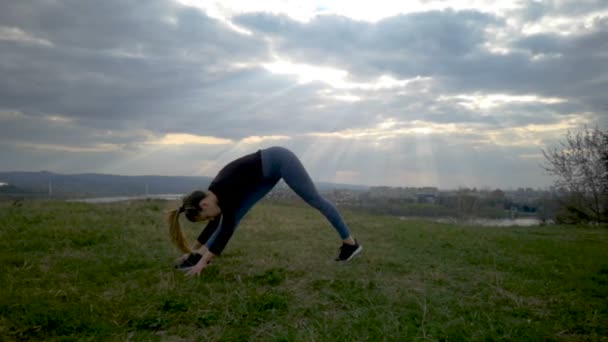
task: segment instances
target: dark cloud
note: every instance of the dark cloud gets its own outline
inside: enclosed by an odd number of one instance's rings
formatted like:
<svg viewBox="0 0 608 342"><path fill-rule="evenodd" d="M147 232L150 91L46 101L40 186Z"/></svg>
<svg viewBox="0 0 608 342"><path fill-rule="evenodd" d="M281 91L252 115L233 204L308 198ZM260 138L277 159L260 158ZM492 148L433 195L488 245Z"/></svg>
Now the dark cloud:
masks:
<svg viewBox="0 0 608 342"><path fill-rule="evenodd" d="M492 184L540 184L540 177L525 183L525 176L538 166L538 147L511 146L508 140L527 139L518 129L531 125L556 125L583 112L591 122L608 123L608 104L604 98L608 84L608 20L597 17L568 35L550 31L524 36L511 22L537 24L557 16L585 16L608 7L603 0L578 3L532 1L505 16L473 11L434 11L397 15L372 23L339 16L320 16L303 23L284 16L265 13L239 15L232 22L254 33L246 35L199 10L169 1L21 1L3 2L0 21L0 157L3 169L49 169L59 171L99 171L125 173L193 174L213 171L219 163L275 141L247 144L239 141L250 136L288 136L292 139L277 141L295 150L312 165L311 172L322 179L334 179L336 170L360 174L361 183L372 184L387 170L395 170L390 182L419 173L433 174L442 185L472 182ZM297 76L272 73L262 65L273 61L275 55L296 63L336 68L349 72L346 81L360 84L336 88L319 80L303 83ZM231 139L232 144L186 146L149 144L169 133L185 133ZM488 94L533 95L566 100L558 103L529 100L475 108L474 100L463 100L460 95L483 97ZM380 126L392 121L395 130L411 128L412 123L422 122L443 127L454 126L468 128L464 133L397 134L389 140ZM383 74L398 79L426 77L402 86L369 88ZM363 133L361 138L347 139L317 135L338 132ZM500 54L488 49L489 41L506 49ZM549 145L551 136L539 134L538 139ZM503 141L491 141L488 130ZM516 172L504 173L508 169L526 170L516 176ZM181 165L175 160L200 161Z"/></svg>
<svg viewBox="0 0 608 342"><path fill-rule="evenodd" d="M19 29L28 35L47 41L52 45L37 44L28 41L0 40L2 54L0 92L0 101L6 108L17 108L32 113L61 113L69 117L105 123L110 128L127 120L138 120L170 114L180 110L180 104L188 108L195 99L199 108L206 91L215 87L220 83L230 83L235 74L222 72L230 63L255 61L260 58L265 59L266 47L254 38L246 38L230 30L223 24L206 16L202 12L173 5L169 2L148 2L137 4L122 1L84 2L75 1L34 4L14 2L5 7L0 18L1 26ZM192 92L196 92L202 97L196 98Z"/></svg>

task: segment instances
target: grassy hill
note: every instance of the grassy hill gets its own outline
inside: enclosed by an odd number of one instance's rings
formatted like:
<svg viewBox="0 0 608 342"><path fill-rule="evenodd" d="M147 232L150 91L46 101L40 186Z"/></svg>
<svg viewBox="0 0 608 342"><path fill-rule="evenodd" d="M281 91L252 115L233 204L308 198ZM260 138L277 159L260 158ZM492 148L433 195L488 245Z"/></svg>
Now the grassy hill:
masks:
<svg viewBox="0 0 608 342"><path fill-rule="evenodd" d="M93 204L44 201L0 202L0 340L171 340L190 341L213 340L237 341L456 340L608 340L608 230L559 226L540 228L495 228L448 225L347 212L342 213L365 248L362 255L345 265L333 261L339 242L336 234L322 216L312 209L298 205L260 204L247 216L224 253L198 278L188 278L171 267L179 253L170 245L162 213L172 204L161 201L142 201L108 204ZM201 227L185 225L191 238L197 235Z"/></svg>

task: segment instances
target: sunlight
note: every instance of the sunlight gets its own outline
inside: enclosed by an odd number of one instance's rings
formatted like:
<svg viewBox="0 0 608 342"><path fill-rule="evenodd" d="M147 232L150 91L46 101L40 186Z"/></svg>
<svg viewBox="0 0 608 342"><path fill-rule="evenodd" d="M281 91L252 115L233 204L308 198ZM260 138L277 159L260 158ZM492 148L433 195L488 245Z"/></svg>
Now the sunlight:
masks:
<svg viewBox="0 0 608 342"><path fill-rule="evenodd" d="M297 63L293 63L289 61L276 58L274 62L261 64L264 68L273 73L295 76L300 84L303 84L317 81L327 84L333 88L339 89L376 90L402 88L416 83L429 81L433 78L416 76L410 79L405 79L399 80L387 75L382 75L370 82L356 82L348 81L349 71L328 67L321 67L307 64ZM357 101L361 98L352 95L336 96L330 96L345 101Z"/></svg>
<svg viewBox="0 0 608 342"><path fill-rule="evenodd" d="M20 142L15 143L16 147L46 151L61 152L84 153L107 152L117 151L121 150L123 146L118 144L112 144L108 143L96 144L90 147L74 146L65 145L59 144L46 144L38 143Z"/></svg>
<svg viewBox="0 0 608 342"><path fill-rule="evenodd" d="M333 132L315 132L306 135L321 138L334 138L355 141L368 141L378 147L385 146L389 141L403 137L414 137L419 140L426 136L437 135L457 137L467 136L474 146L480 147L486 145L490 145L507 147L512 146L543 146L545 139L554 139L562 135L564 131L588 124L592 117L590 113L572 113L559 122L552 124L531 124L522 126L501 128L495 128L486 124L458 123L436 123L419 120L400 122L393 119L377 124L374 128L351 129ZM427 155L433 152L428 150L428 146L419 146L419 152Z"/></svg>
<svg viewBox="0 0 608 342"><path fill-rule="evenodd" d="M304 64L297 64L286 61L275 61L277 62L263 64L263 67L273 73L291 75L297 76L299 83L307 83L315 81L320 81L328 84L336 88L344 88L346 83L345 79L348 75L347 71L332 68L315 66Z"/></svg>
<svg viewBox="0 0 608 342"><path fill-rule="evenodd" d="M322 132L308 133L309 136L322 137L328 137L344 139L354 139L352 140L362 139L383 140L396 138L401 136L414 135L447 134L462 134L475 131L475 128L470 125L449 123L447 124L442 124L418 120L406 122L400 122L393 119L388 120L378 124L373 128L350 129L334 132Z"/></svg>
<svg viewBox="0 0 608 342"><path fill-rule="evenodd" d="M431 79L430 77L423 77L417 76L411 79L399 80L396 79L387 75L381 75L377 80L377 81L368 85L364 84L361 84L361 87L365 89L367 87L374 89L388 89L402 87L406 86L411 83L421 81L427 81Z"/></svg>
<svg viewBox="0 0 608 342"><path fill-rule="evenodd" d="M46 117L46 120L51 122L54 123L59 123L63 124L72 122L73 120L70 118L64 116L58 115L50 115Z"/></svg>
<svg viewBox="0 0 608 342"><path fill-rule="evenodd" d="M184 6L193 7L200 10L210 17L215 19L226 25L226 26L234 31L244 35L252 35L252 32L235 24L230 20L232 16L239 13L240 11L225 5L231 5L227 2L200 0L173 0L176 2ZM175 25L178 21L173 22L169 18L169 22Z"/></svg>
<svg viewBox="0 0 608 342"><path fill-rule="evenodd" d="M552 124L530 124L518 127L513 127L496 130L489 130L484 134L489 138L488 142L500 146L520 146L524 147L535 146L544 146L547 139L558 139L565 131L586 125L591 121L590 117L590 113L574 113L564 117L560 122Z"/></svg>
<svg viewBox="0 0 608 342"><path fill-rule="evenodd" d="M186 145L190 144L211 145L215 145L228 144L232 143L232 140L228 139L219 138L210 136L200 136L191 134L181 133L169 133L159 139L155 140L148 141L147 144L156 145Z"/></svg>
<svg viewBox="0 0 608 342"><path fill-rule="evenodd" d="M353 95L334 95L329 97L339 101L350 102L356 102L361 101L361 97Z"/></svg>
<svg viewBox="0 0 608 342"><path fill-rule="evenodd" d="M399 123L395 120L393 119L389 119L382 122L377 125L378 129L382 130L386 130L391 129L397 125Z"/></svg>
<svg viewBox="0 0 608 342"><path fill-rule="evenodd" d="M488 51L494 54L501 55L505 55L509 54L513 52L511 45L512 44L511 40L513 36L517 34L517 29L518 31L519 27L513 20L506 19L506 26L502 27L489 26L485 29L485 33L487 40L482 44Z"/></svg>
<svg viewBox="0 0 608 342"><path fill-rule="evenodd" d="M54 46L51 42L45 39L38 38L28 33L23 31L19 28L13 27L0 26L0 40L13 41L17 42L21 42L46 46Z"/></svg>
<svg viewBox="0 0 608 342"><path fill-rule="evenodd" d="M0 120L11 120L20 119L25 117L25 115L23 112L14 110L0 110Z"/></svg>
<svg viewBox="0 0 608 342"><path fill-rule="evenodd" d="M405 145L396 140L392 141L378 141L376 136L369 136L359 139L348 139L343 136L323 134L318 134L314 140L301 155L305 164L315 170L314 178L335 183L349 183L376 186L382 185L405 186L418 184L431 185L438 184L439 179L432 141L428 136L420 135L415 137L415 144L410 143ZM327 158L328 154L332 158Z"/></svg>
<svg viewBox="0 0 608 342"><path fill-rule="evenodd" d="M311 176L315 181L319 181L343 183L351 183L352 177L356 177L361 170L349 163L363 150L358 144L351 141L330 139L319 137L312 139L308 137L298 150L298 155L309 172L311 172Z"/></svg>
<svg viewBox="0 0 608 342"><path fill-rule="evenodd" d="M525 35L533 35L537 34L550 33L565 36L576 34L593 29L594 26L608 19L608 11L600 11L582 16L546 16L541 18L537 21L530 23L523 24L522 33Z"/></svg>
<svg viewBox="0 0 608 342"><path fill-rule="evenodd" d="M291 138L292 137L278 135L280 136L250 136L243 139L242 138L240 142L244 144L256 144L267 141L271 141L290 140Z"/></svg>
<svg viewBox="0 0 608 342"><path fill-rule="evenodd" d="M472 110L484 109L488 109L515 103L531 103L554 104L568 102L564 99L555 97L543 97L536 95L519 95L497 94L483 94L475 93L471 95L467 94L451 95L450 96L442 95L438 98L438 101L455 101L462 106Z"/></svg>
<svg viewBox="0 0 608 342"><path fill-rule="evenodd" d="M359 180L361 174L359 171L343 170L337 170L335 173L334 177L330 179L327 181L334 182L348 184L356 184Z"/></svg>

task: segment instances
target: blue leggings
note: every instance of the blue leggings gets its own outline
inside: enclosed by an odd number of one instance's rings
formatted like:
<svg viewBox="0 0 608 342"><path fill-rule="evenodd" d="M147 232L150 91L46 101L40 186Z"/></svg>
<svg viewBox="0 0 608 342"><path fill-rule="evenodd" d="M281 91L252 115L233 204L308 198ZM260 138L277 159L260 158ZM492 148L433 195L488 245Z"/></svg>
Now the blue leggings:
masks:
<svg viewBox="0 0 608 342"><path fill-rule="evenodd" d="M251 208L261 199L271 191L281 178L288 186L300 197L308 204L321 212L329 221L338 233L342 240L350 237L350 231L337 209L333 204L319 194L310 177L300 161L294 153L287 149L282 147L272 147L270 148L261 150L262 166L263 170L263 179L259 186L250 194L236 213L236 229L240 221ZM208 241L207 246L212 244L219 230L219 228Z"/></svg>

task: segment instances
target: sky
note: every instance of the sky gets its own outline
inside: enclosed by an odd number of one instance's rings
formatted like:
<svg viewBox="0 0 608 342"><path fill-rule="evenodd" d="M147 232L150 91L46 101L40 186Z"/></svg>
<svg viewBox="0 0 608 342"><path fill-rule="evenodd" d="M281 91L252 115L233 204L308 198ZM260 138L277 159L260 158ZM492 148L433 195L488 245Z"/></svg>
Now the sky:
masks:
<svg viewBox="0 0 608 342"><path fill-rule="evenodd" d="M0 171L39 171L133 175L213 176L228 162L259 149L277 145L286 147L298 154L314 181L375 186L508 189L521 187L546 188L555 180L543 170L543 150L557 146L567 133L587 127L608 128L608 1L547 1L423 0L327 1L165 0L125 1L0 0Z"/></svg>

